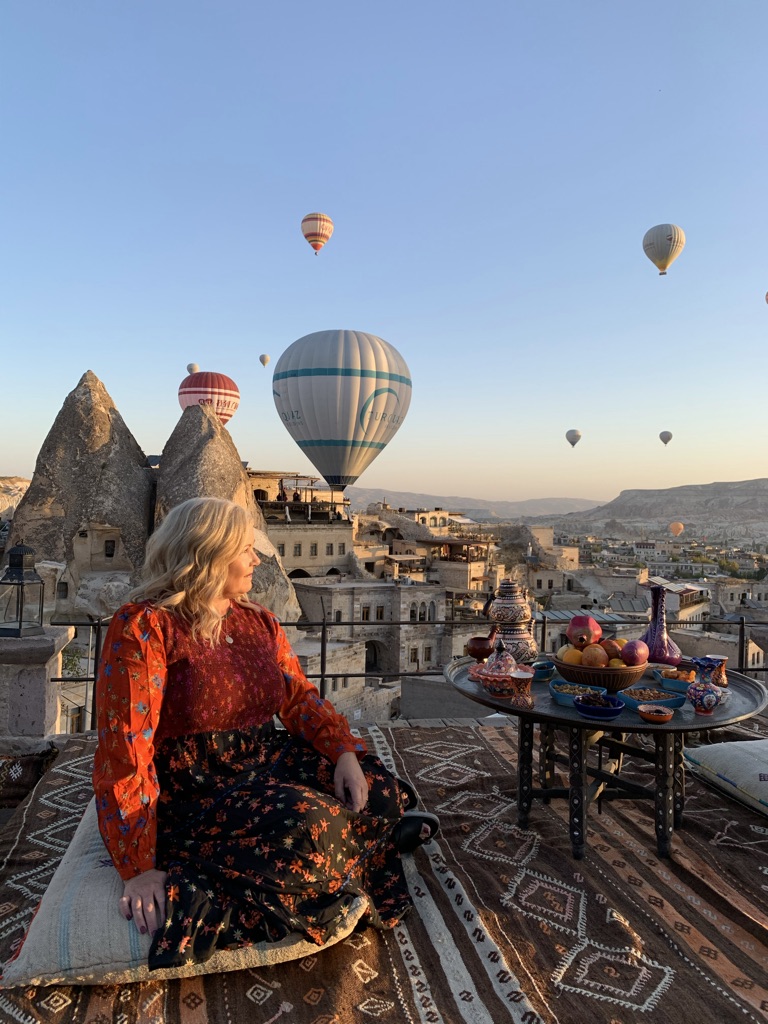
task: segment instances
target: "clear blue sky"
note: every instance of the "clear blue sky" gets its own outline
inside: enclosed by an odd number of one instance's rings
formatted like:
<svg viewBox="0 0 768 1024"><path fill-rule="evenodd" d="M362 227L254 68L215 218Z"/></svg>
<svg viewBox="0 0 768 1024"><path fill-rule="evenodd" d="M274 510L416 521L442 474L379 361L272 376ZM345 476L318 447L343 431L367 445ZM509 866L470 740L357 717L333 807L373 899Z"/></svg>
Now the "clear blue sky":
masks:
<svg viewBox="0 0 768 1024"><path fill-rule="evenodd" d="M768 6L764 0L649 2L546 0L340 2L201 0L5 0L0 15L0 319L3 371L0 475L31 475L37 452L64 399L87 368L98 374L145 453L158 454L180 415L176 394L188 361L229 374L241 387L241 407L228 426L240 453L256 469L313 470L276 417L270 376L280 354L300 335L348 327L380 335L404 354L415 382L410 413L397 436L357 482L362 486L508 499L561 495L609 500L626 487L661 487L766 476L768 291ZM667 276L660 278L640 247L647 227L669 221L684 227L688 245ZM300 218L315 209L334 217L336 234L317 258L300 235ZM584 432L575 450L563 438L571 426ZM675 435L666 449L657 438L663 428ZM257 361L262 351L273 356L267 371Z"/></svg>

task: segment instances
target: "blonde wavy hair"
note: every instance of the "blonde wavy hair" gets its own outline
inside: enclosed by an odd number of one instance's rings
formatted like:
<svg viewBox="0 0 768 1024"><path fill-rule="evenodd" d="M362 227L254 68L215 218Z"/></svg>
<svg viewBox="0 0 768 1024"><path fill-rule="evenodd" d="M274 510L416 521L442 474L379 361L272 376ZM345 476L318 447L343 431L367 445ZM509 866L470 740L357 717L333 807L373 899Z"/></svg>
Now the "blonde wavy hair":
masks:
<svg viewBox="0 0 768 1024"><path fill-rule="evenodd" d="M187 500L172 509L148 541L141 583L128 597L133 601L149 601L155 608L168 610L176 614L191 626L193 637L205 639L216 645L220 641L222 617L213 604L222 597L230 565L252 538L253 525L245 509L229 500L211 497L201 497ZM247 598L236 598L241 603L248 604Z"/></svg>

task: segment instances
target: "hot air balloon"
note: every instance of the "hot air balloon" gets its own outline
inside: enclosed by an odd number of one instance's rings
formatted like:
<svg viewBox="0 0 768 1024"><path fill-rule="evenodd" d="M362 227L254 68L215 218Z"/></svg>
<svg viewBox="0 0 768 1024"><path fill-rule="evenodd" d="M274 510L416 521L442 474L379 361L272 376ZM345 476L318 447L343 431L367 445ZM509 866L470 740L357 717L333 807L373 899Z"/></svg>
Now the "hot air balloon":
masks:
<svg viewBox="0 0 768 1024"><path fill-rule="evenodd" d="M186 366L188 374L193 374L199 372L199 365L195 363L191 363Z"/></svg>
<svg viewBox="0 0 768 1024"><path fill-rule="evenodd" d="M673 436L671 432L665 430L660 433L659 437L665 446L669 443Z"/></svg>
<svg viewBox="0 0 768 1024"><path fill-rule="evenodd" d="M178 394L179 402L183 409L196 404L210 406L222 424L226 424L238 408L240 397L240 393L234 381L224 374L213 372L200 372L196 369L180 383Z"/></svg>
<svg viewBox="0 0 768 1024"><path fill-rule="evenodd" d="M676 521L669 524L669 529L673 536L677 537L683 533L684 529L684 523Z"/></svg>
<svg viewBox="0 0 768 1024"><path fill-rule="evenodd" d="M301 228L303 235L314 250L316 254L330 238L334 229L334 224L330 217L322 213L317 212L308 214L302 219Z"/></svg>
<svg viewBox="0 0 768 1024"><path fill-rule="evenodd" d="M328 330L314 333L298 339L281 355L273 374L273 392L276 409L286 429L331 487L342 490L357 479L394 436L404 420L411 400L412 384L408 367L400 353L390 344L374 335L344 330Z"/></svg>
<svg viewBox="0 0 768 1024"><path fill-rule="evenodd" d="M270 361L270 356L267 354L262 354L259 356L259 360L263 367L266 367Z"/></svg>
<svg viewBox="0 0 768 1024"><path fill-rule="evenodd" d="M567 431L565 436L567 440L573 448L578 443L582 436L581 432L577 429L572 429Z"/></svg>
<svg viewBox="0 0 768 1024"><path fill-rule="evenodd" d="M656 266L659 270L660 276L666 275L667 270L683 250L686 240L684 231L678 226L671 224L661 224L653 227L647 231L643 239L643 249L646 255Z"/></svg>

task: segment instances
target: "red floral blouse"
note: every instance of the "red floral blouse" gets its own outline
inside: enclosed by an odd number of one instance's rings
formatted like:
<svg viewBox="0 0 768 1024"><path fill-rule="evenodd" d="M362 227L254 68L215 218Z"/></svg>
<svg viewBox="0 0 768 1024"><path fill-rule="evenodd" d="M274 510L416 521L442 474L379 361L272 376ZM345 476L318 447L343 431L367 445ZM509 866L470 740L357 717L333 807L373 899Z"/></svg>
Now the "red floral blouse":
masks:
<svg viewBox="0 0 768 1024"><path fill-rule="evenodd" d="M193 640L189 626L176 615L145 603L125 605L114 615L106 637L96 689L96 705L99 734L93 774L101 836L123 880L154 867L159 786L153 762L155 745L164 739L194 733L255 727L268 723L276 713L289 732L307 742L335 763L344 751L365 756L366 744L352 736L347 722L306 678L275 616L263 608L233 604L223 623L221 642L214 648L207 641Z"/></svg>

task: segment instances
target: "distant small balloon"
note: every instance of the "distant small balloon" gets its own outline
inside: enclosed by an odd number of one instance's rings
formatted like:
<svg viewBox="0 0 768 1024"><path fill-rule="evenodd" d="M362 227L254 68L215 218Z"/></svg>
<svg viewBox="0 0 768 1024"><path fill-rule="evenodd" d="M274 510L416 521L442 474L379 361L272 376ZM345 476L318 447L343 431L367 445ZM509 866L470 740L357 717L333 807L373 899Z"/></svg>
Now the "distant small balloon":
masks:
<svg viewBox="0 0 768 1024"><path fill-rule="evenodd" d="M669 529L673 536L677 537L683 533L684 529L684 523L676 521L669 524Z"/></svg>
<svg viewBox="0 0 768 1024"><path fill-rule="evenodd" d="M646 255L654 264L658 268L660 276L666 275L668 268L681 253L686 243L686 238L683 229L673 224L659 224L649 229L643 239L643 249Z"/></svg>
<svg viewBox="0 0 768 1024"><path fill-rule="evenodd" d="M581 432L577 429L571 429L566 432L566 438L569 443L573 448L578 443L582 436Z"/></svg>
<svg viewBox="0 0 768 1024"><path fill-rule="evenodd" d="M334 224L331 218L325 214L318 212L308 214L302 219L301 228L304 237L317 254L330 238L334 229Z"/></svg>
<svg viewBox="0 0 768 1024"><path fill-rule="evenodd" d="M267 354L262 354L259 357L259 361L265 368L270 361L270 356Z"/></svg>
<svg viewBox="0 0 768 1024"><path fill-rule="evenodd" d="M186 368L188 373L190 374L199 372L200 368L198 364L194 363L189 363Z"/></svg>
<svg viewBox="0 0 768 1024"><path fill-rule="evenodd" d="M670 431L662 431L659 435L660 440L662 441L665 446L669 443L673 436Z"/></svg>

